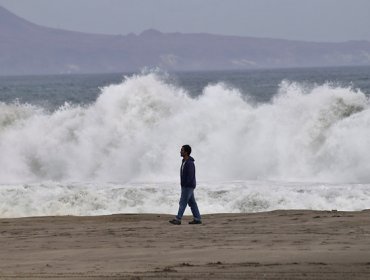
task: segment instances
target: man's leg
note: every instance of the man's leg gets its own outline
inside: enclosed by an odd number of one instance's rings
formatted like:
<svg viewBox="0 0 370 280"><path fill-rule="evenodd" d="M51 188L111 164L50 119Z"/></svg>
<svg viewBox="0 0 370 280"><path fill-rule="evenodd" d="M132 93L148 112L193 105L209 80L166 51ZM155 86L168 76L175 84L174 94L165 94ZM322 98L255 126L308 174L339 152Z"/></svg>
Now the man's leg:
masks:
<svg viewBox="0 0 370 280"><path fill-rule="evenodd" d="M181 220L183 216L185 210L190 198L193 194L193 189L191 188L186 188L182 187L181 190L181 195L179 203L179 208L178 213L176 217L176 219Z"/></svg>
<svg viewBox="0 0 370 280"><path fill-rule="evenodd" d="M189 199L188 204L190 207L195 221L201 221L201 216L195 199L194 192L193 192Z"/></svg>

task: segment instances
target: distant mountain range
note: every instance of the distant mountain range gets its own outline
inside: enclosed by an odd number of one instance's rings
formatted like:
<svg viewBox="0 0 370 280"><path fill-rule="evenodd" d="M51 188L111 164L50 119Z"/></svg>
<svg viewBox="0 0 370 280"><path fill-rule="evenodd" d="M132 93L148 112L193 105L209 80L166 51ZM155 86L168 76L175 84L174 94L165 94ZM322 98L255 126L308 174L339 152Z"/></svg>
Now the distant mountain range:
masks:
<svg viewBox="0 0 370 280"><path fill-rule="evenodd" d="M228 70L262 68L306 67L320 66L370 65L370 41L351 41L339 43L308 42L276 39L199 34L164 33L154 30L147 30L139 35L131 34L125 36L121 35L112 35L90 34L43 27L27 21L0 7L0 75L45 74L80 73L99 73L136 71L146 67L160 67L166 70L190 71L195 70Z"/></svg>

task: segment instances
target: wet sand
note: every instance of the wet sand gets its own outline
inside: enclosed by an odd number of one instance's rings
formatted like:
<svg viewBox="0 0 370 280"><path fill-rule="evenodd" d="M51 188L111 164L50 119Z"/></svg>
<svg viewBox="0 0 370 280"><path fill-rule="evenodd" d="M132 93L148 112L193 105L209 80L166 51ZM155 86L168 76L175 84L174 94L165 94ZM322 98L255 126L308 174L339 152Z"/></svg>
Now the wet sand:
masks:
<svg viewBox="0 0 370 280"><path fill-rule="evenodd" d="M173 217L168 215L130 214L92 217L44 217L9 219L0 219L0 279L7 279L334 279L370 279L370 210L359 212L314 211L291 210L249 214L222 214L204 215L204 223L200 225L188 225L190 217L186 217L180 227L167 223Z"/></svg>

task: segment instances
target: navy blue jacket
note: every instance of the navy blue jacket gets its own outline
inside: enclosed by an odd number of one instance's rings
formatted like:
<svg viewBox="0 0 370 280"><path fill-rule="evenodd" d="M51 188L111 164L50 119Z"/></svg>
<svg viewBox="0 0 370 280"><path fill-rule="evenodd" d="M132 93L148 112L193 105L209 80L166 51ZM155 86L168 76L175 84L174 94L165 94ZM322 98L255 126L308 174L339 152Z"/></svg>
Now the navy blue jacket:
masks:
<svg viewBox="0 0 370 280"><path fill-rule="evenodd" d="M193 158L190 156L188 160L184 163L184 159L182 162L184 165L182 169L180 166L180 173L181 183L181 187L190 188L195 188L196 186L196 180L195 171L194 158Z"/></svg>

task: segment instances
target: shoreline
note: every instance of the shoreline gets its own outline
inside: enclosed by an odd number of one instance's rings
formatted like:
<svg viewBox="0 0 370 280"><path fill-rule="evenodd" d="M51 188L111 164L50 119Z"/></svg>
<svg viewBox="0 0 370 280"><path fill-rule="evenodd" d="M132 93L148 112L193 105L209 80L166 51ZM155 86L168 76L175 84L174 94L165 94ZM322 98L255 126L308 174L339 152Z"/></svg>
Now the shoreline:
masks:
<svg viewBox="0 0 370 280"><path fill-rule="evenodd" d="M190 217L185 215L182 226L170 225L168 221L174 215L156 214L118 214L106 216L67 216L12 218L0 219L1 248L0 255L0 279L54 279L147 279L270 279L370 279L370 210L347 212L339 211L287 210L278 210L270 212L235 214L211 214L203 215L203 225L189 225Z"/></svg>

